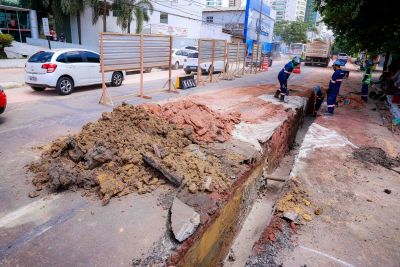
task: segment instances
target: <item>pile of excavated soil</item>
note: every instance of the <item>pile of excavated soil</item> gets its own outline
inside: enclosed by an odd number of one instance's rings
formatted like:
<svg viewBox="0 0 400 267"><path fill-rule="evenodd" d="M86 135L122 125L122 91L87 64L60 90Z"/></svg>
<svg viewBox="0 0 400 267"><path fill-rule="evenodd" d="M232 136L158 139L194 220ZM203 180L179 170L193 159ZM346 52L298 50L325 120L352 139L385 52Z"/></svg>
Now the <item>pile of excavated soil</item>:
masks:
<svg viewBox="0 0 400 267"><path fill-rule="evenodd" d="M278 200L276 203L276 212L282 214L286 212L293 212L299 216L302 219L306 221L312 221L311 208L311 201L309 200L310 196L302 187L299 181L293 178L287 182L283 191L285 193Z"/></svg>
<svg viewBox="0 0 400 267"><path fill-rule="evenodd" d="M28 169L36 174L32 183L40 190L43 186L47 186L52 190L56 191L79 188L83 188L93 192L98 192L105 205L115 195L121 196L132 192L144 193L153 191L165 181L162 175L144 162L143 155L148 154L158 158L161 163L181 176L184 184L190 192L205 191L225 191L231 183L231 179L223 170L219 159L215 156L195 153L193 149L193 133L189 129L184 130L177 128L175 124L169 122L148 112L144 108L124 104L109 112L103 113L101 118L96 122L86 124L78 134L54 141L48 149L44 151L39 161L31 164Z"/></svg>
<svg viewBox="0 0 400 267"><path fill-rule="evenodd" d="M211 142L215 141L219 142L223 142L230 140L234 125L240 123L240 113L234 113L224 114L213 111L204 104L197 103L191 100L182 100L184 101L172 102L161 106L159 105L145 105L144 107L155 115L162 117L175 124L182 129L193 131L197 140L201 142Z"/></svg>
<svg viewBox="0 0 400 267"><path fill-rule="evenodd" d="M394 158L392 158L388 156L387 155L383 149L375 147L360 147L362 148L355 149L353 152L353 157L361 161L383 166L383 167L388 168L399 167L400 165L400 157Z"/></svg>

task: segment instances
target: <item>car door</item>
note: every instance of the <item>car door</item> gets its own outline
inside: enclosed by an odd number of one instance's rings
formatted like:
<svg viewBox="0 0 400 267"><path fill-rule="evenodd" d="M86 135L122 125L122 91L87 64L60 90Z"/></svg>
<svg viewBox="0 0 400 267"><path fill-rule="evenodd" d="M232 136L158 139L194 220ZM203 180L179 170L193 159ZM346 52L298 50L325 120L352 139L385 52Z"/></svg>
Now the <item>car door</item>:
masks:
<svg viewBox="0 0 400 267"><path fill-rule="evenodd" d="M65 67L73 78L75 86L89 85L90 84L90 74L87 61L86 63L82 51L69 51L65 53L66 61Z"/></svg>
<svg viewBox="0 0 400 267"><path fill-rule="evenodd" d="M89 77L88 82L91 84L98 84L102 83L101 76L100 55L91 51L83 51L84 59L88 68L89 73Z"/></svg>

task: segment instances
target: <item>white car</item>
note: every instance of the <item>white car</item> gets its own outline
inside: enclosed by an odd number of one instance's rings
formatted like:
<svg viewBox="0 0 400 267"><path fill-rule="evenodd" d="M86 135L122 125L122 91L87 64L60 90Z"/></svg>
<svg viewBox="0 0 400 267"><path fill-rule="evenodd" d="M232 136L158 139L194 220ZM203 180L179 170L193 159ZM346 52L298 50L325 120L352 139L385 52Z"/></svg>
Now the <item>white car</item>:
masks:
<svg viewBox="0 0 400 267"><path fill-rule="evenodd" d="M198 64L198 52L194 52L189 53L188 56L187 60L184 64L183 68L186 74L190 74L193 72L197 72ZM225 70L226 68L223 60L216 60L218 61L214 61L214 72L221 72ZM209 74L211 70L211 68L212 62L207 62L199 64L201 69L202 73L203 74Z"/></svg>
<svg viewBox="0 0 400 267"><path fill-rule="evenodd" d="M100 61L100 55L93 51L81 49L57 49L55 50L39 51L29 58L25 66L25 83L30 86L34 91L43 91L46 87L55 88L58 94L63 95L67 95L71 93L75 87L98 84L102 83ZM105 79L113 86L120 86L127 74L123 71L115 71L113 72L105 72Z"/></svg>
<svg viewBox="0 0 400 267"><path fill-rule="evenodd" d="M182 49L173 49L172 52L172 67L175 69L179 69L179 67L183 66L187 59L188 53L188 52Z"/></svg>

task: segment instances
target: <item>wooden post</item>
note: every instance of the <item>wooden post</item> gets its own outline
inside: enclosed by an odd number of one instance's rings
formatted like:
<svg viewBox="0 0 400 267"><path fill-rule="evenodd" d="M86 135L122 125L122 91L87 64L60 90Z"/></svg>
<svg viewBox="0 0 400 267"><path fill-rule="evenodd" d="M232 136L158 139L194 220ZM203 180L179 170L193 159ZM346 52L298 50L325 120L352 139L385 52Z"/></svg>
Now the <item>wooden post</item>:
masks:
<svg viewBox="0 0 400 267"><path fill-rule="evenodd" d="M224 67L223 74L225 77L227 73L226 72L226 68L228 68L228 63L229 65L227 58L227 42L225 39L224 44Z"/></svg>
<svg viewBox="0 0 400 267"><path fill-rule="evenodd" d="M103 32L100 32L100 57L101 67L102 85L102 95L100 99L99 103L105 103L106 91L105 77L104 70L104 55L103 38Z"/></svg>
<svg viewBox="0 0 400 267"><path fill-rule="evenodd" d="M144 65L144 40L143 34L140 34L140 97L144 98L144 84L143 79Z"/></svg>
<svg viewBox="0 0 400 267"><path fill-rule="evenodd" d="M201 73L200 63L201 49L201 39L199 39L198 44L198 60L197 75L198 84L200 85L200 82L202 82Z"/></svg>
<svg viewBox="0 0 400 267"><path fill-rule="evenodd" d="M215 50L215 46L216 42L214 39L212 42L213 46L212 44L212 56L211 67L213 67L209 69L210 73L209 72L210 77L210 81L212 84L213 78L214 68L214 64Z"/></svg>
<svg viewBox="0 0 400 267"><path fill-rule="evenodd" d="M244 50L243 51L244 56L243 61L243 68L242 72L244 76L245 74L245 64L247 63L245 63L247 56L247 44L244 44L243 47Z"/></svg>
<svg viewBox="0 0 400 267"><path fill-rule="evenodd" d="M239 59L239 42L237 43L236 56L236 73L239 74L239 62L240 64Z"/></svg>
<svg viewBox="0 0 400 267"><path fill-rule="evenodd" d="M168 87L168 91L171 92L172 73L172 48L173 38L171 34L170 39L170 45L169 62L169 72Z"/></svg>

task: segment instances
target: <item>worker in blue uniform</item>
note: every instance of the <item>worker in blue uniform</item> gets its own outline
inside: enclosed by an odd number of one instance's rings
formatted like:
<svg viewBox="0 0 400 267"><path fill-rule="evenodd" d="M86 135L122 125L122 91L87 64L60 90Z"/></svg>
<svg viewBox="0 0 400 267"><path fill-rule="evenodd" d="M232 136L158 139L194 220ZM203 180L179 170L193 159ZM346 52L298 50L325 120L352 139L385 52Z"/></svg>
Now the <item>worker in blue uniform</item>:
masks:
<svg viewBox="0 0 400 267"><path fill-rule="evenodd" d="M283 69L279 72L278 77L278 78L280 85L280 89L277 90L274 96L275 98L279 98L281 102L283 102L285 97L285 96L289 95L289 93L287 87L287 81L294 69L299 65L301 61L299 56L295 56L292 60L285 65Z"/></svg>
<svg viewBox="0 0 400 267"><path fill-rule="evenodd" d="M363 74L361 93L361 99L365 101L366 103L368 100L368 88L371 83L372 77L372 69L374 64L372 61L368 60L366 62L365 71L364 76Z"/></svg>
<svg viewBox="0 0 400 267"><path fill-rule="evenodd" d="M329 86L327 92L327 112L323 115L328 116L332 116L334 112L336 101L337 96L339 93L340 87L342 82L345 75L345 73L340 68L342 64L339 60L336 60L333 64L334 73L333 74L329 83Z"/></svg>

